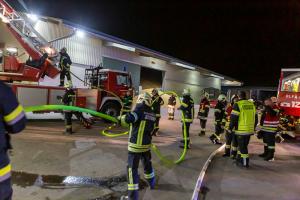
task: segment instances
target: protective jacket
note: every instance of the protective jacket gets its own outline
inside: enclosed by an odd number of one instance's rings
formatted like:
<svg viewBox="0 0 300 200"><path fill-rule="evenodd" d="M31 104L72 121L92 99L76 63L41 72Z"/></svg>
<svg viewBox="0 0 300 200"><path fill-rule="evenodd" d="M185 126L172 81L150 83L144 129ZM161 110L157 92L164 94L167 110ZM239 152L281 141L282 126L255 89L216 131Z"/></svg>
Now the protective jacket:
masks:
<svg viewBox="0 0 300 200"><path fill-rule="evenodd" d="M65 92L65 93L62 98L62 103L63 101L64 105L72 106L74 103L75 93L73 89L67 89Z"/></svg>
<svg viewBox="0 0 300 200"><path fill-rule="evenodd" d="M68 70L69 71L70 69L70 65L71 67L72 62L68 54L66 53L61 53L59 64L60 69L64 70Z"/></svg>
<svg viewBox="0 0 300 200"><path fill-rule="evenodd" d="M154 128L154 125L156 118L155 114L151 108L143 103L139 103L141 104L137 104L134 110L126 115L125 118L125 122L129 124L130 124L129 141L128 146L128 150L129 152L138 153L149 151L151 147L152 136L152 132Z"/></svg>
<svg viewBox="0 0 300 200"><path fill-rule="evenodd" d="M210 104L207 98L203 98L200 103L198 115L199 120L200 119L207 120L207 119L209 112Z"/></svg>
<svg viewBox="0 0 300 200"><path fill-rule="evenodd" d="M175 106L176 104L176 98L173 96L171 96L168 100L168 105Z"/></svg>
<svg viewBox="0 0 300 200"><path fill-rule="evenodd" d="M235 129L235 134L238 135L249 135L253 134L258 120L257 117L255 105L251 101L247 100L241 100L234 104L233 109L231 113L230 120L230 124L229 129L231 130Z"/></svg>
<svg viewBox="0 0 300 200"><path fill-rule="evenodd" d="M218 101L215 107L215 111L214 116L215 114L215 123L225 123L226 119L224 118L226 118L225 111L225 103L220 101Z"/></svg>
<svg viewBox="0 0 300 200"><path fill-rule="evenodd" d="M272 105L274 106L265 106L263 111L262 114L261 120L260 122L261 130L265 132L272 133L276 133L279 125L279 119L280 121L279 112L279 107L276 105Z"/></svg>
<svg viewBox="0 0 300 200"><path fill-rule="evenodd" d="M152 108L154 112L156 115L156 117L161 117L160 112L161 105L165 104L164 103L163 99L159 96L157 95L156 95L152 97L152 103L153 101L152 106Z"/></svg>
<svg viewBox="0 0 300 200"><path fill-rule="evenodd" d="M26 120L25 114L22 107L18 102L15 95L9 87L0 81L0 119L1 117L0 124L0 182L3 182L11 177L11 167L8 155L7 154L7 150L11 147L10 142L10 138L9 134L17 133L21 131L25 128Z"/></svg>
<svg viewBox="0 0 300 200"><path fill-rule="evenodd" d="M194 103L193 99L189 96L183 96L183 99L181 105L179 109L183 111L184 118L185 122L192 123L194 118Z"/></svg>

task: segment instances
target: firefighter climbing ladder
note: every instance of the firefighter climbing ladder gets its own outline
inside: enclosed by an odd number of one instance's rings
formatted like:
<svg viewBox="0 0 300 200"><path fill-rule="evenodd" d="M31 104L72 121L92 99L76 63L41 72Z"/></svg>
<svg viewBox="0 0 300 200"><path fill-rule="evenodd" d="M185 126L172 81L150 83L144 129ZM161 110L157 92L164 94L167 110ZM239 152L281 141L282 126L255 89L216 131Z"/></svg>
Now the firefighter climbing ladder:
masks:
<svg viewBox="0 0 300 200"><path fill-rule="evenodd" d="M4 0L0 0L0 17L4 23L8 24L8 27L13 30L13 34L18 34L17 39L21 40L26 43L29 47L29 48L25 49L33 54L30 55L34 55L38 58L33 58L35 59L39 58L44 52L46 47L49 47L49 43L33 28L31 24L29 19L26 14L17 12L7 4ZM35 52L32 51L34 50Z"/></svg>

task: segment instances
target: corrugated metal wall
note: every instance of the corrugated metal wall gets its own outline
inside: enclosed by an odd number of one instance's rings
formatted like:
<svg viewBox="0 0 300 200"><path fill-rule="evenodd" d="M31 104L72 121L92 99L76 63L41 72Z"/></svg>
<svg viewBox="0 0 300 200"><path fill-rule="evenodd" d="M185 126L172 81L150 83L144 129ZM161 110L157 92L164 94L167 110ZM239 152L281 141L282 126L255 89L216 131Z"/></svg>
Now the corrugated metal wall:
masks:
<svg viewBox="0 0 300 200"><path fill-rule="evenodd" d="M35 28L43 37L49 41L68 36L70 37L52 42L53 47L59 50L63 47L66 47L73 63L75 63L88 66L92 65L93 66L98 66L102 61L102 41L94 36L86 34L85 36L81 38L76 35L72 34L74 31L60 23L49 21L38 21L35 26Z"/></svg>
<svg viewBox="0 0 300 200"><path fill-rule="evenodd" d="M186 70L181 67L170 65L165 61L158 59L150 57L142 57L135 53L112 47L107 47L103 46L103 56L121 60L143 66L155 69L162 71L166 71L165 72L162 89L167 90L173 90L181 94L184 88L190 88L193 96L194 100L198 103L201 93L204 88L212 87L221 90L221 80L218 78L210 77L201 75L201 73L197 71Z"/></svg>

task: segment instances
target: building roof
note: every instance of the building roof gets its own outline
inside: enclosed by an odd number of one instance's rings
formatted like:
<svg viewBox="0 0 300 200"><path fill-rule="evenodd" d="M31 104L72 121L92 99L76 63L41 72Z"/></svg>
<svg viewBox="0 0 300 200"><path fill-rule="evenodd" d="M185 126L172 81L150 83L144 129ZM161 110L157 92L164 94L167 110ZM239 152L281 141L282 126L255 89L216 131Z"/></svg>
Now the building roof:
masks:
<svg viewBox="0 0 300 200"><path fill-rule="evenodd" d="M141 45L130 42L125 40L105 33L100 31L83 26L64 19L58 19L50 17L48 18L61 21L64 25L71 27L70 28L81 30L100 38L108 42L112 42L131 47L144 54L152 57L161 59L166 61L172 64L178 63L181 64L194 68L202 74L206 76L209 76L218 78L222 79L222 85L231 86L240 86L244 83L236 79L218 73L202 67L185 61L168 55L158 51L150 49ZM6 0L14 9L23 12L28 12L28 10L23 0L17 0L19 1L11 0Z"/></svg>

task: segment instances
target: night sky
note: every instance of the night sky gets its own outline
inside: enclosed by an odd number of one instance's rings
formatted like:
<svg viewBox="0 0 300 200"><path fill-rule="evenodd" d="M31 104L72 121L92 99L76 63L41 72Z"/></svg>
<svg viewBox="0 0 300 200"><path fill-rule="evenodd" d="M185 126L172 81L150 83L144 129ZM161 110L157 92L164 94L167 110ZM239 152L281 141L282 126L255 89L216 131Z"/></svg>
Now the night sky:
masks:
<svg viewBox="0 0 300 200"><path fill-rule="evenodd" d="M24 0L32 11L36 13L65 19L118 37L170 55L243 81L245 85L256 86L277 86L281 67L300 67L300 47L299 43L300 33L300 0L273 0L269 1L259 0L236 0L211 0L177 1L133 0L129 1L123 0L116 1L112 0L103 1L99 0L84 0L80 1L70 0Z"/></svg>

